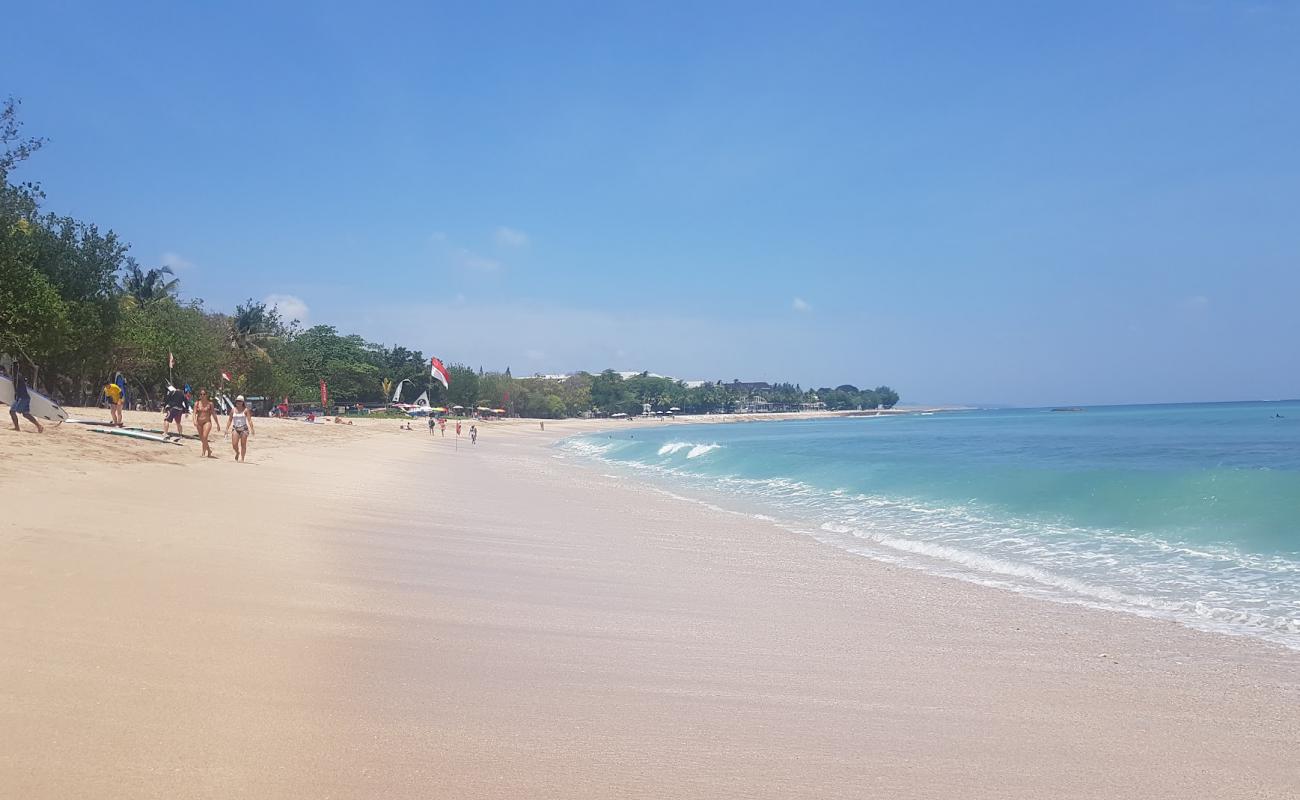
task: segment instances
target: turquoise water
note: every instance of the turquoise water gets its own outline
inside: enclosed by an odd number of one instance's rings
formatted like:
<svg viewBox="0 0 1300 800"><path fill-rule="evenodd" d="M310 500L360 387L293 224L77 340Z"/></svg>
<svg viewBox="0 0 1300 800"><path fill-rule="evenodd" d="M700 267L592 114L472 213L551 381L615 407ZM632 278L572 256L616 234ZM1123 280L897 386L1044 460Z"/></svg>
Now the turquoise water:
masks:
<svg viewBox="0 0 1300 800"><path fill-rule="evenodd" d="M1300 650L1300 402L1087 408L1076 413L1041 410L990 411L746 424L644 426L636 421L607 434L578 437L560 444L564 451L615 465L624 474L739 513L755 514L869 557L1042 597L1177 620L1203 629L1257 636Z"/></svg>

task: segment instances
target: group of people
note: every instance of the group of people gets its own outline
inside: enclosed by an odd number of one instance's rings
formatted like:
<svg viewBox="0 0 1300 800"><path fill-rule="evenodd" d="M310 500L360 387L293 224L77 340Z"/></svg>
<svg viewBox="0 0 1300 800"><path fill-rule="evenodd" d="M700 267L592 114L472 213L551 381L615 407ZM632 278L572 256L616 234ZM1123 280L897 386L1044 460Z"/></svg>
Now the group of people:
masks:
<svg viewBox="0 0 1300 800"><path fill-rule="evenodd" d="M220 412L204 387L199 390L197 400L191 400L189 386L181 389L169 384L164 400L164 418L163 433L165 437L171 435L171 426L175 424L175 436L183 437L183 418L192 411L196 430L201 446L201 457L216 458L211 448L210 434L214 425L218 434L222 432ZM234 401L229 413L227 429L230 435L235 461L246 461L248 438L254 434L253 414L247 406L243 395L238 395ZM123 427L122 413L125 400L121 387L115 382L104 385L103 392L109 403L112 420L111 425Z"/></svg>
<svg viewBox="0 0 1300 800"><path fill-rule="evenodd" d="M435 425L440 431L442 436L445 437L446 431L447 419L443 417L436 418L431 415L428 420L428 429L431 436L435 431ZM476 444L478 432L476 425L471 424L469 431L470 440L472 444ZM455 435L458 437L462 435L462 422L458 419L455 423Z"/></svg>

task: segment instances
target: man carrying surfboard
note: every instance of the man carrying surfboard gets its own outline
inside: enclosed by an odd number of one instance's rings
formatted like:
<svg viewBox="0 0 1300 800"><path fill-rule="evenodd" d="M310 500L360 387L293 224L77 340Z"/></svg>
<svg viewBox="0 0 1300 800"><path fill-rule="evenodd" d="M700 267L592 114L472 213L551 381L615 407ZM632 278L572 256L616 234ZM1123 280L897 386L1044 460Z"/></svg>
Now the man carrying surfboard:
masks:
<svg viewBox="0 0 1300 800"><path fill-rule="evenodd" d="M20 431L19 418L20 414L35 425L38 433L43 433L43 427L37 419L31 413L31 401L29 389L20 369L15 362L13 370L14 401L10 408L10 415L15 431Z"/></svg>

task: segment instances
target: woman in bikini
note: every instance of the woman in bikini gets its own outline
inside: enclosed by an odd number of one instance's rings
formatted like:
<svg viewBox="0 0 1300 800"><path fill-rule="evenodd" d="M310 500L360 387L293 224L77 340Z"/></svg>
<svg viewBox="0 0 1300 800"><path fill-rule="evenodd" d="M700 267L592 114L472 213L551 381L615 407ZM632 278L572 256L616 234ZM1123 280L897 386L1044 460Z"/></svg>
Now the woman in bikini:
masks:
<svg viewBox="0 0 1300 800"><path fill-rule="evenodd" d="M211 450L209 442L209 434L212 426L215 422L217 433L221 432L219 421L219 417L206 389L200 389L198 399L194 406L195 423L202 446L201 457L216 458Z"/></svg>
<svg viewBox="0 0 1300 800"><path fill-rule="evenodd" d="M253 434L252 412L246 408L244 396L240 394L235 401L230 420L229 427L232 437L232 444L235 455L235 460L240 461L246 460L246 454L248 438Z"/></svg>

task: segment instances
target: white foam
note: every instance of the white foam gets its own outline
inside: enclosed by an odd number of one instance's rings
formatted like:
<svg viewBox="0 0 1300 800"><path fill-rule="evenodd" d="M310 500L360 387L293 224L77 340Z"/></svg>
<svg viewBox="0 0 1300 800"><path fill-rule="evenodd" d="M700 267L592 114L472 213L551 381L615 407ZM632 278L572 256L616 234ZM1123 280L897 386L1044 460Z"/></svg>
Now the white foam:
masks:
<svg viewBox="0 0 1300 800"><path fill-rule="evenodd" d="M732 496L731 508L665 491L669 495L719 511L767 522L877 560L1050 600L1178 621L1198 629L1260 637L1300 651L1300 560L1282 555L1256 554L1226 546L1182 543L1132 531L1088 529L1034 519L1019 519L972 504L941 506L925 500L863 494L841 489L823 489L792 478L713 477L694 472L690 461L720 448L716 443L671 442L657 447L660 457L686 452L686 459L630 460L636 451L655 446L653 442L617 440L571 450L618 467L667 476L691 489Z"/></svg>

